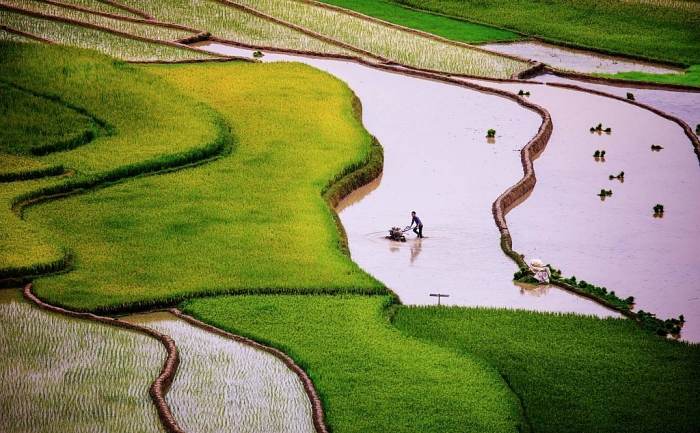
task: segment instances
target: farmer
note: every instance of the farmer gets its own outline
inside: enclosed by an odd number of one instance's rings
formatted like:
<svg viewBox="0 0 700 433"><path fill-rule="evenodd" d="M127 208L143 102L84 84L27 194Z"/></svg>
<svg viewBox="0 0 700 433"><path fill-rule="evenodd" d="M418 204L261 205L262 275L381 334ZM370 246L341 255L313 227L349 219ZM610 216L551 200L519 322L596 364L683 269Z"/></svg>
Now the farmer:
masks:
<svg viewBox="0 0 700 433"><path fill-rule="evenodd" d="M549 268L543 265L542 261L538 259L534 259L531 263L530 268L534 275L534 277L540 284L544 284L549 283L550 276L550 272Z"/></svg>
<svg viewBox="0 0 700 433"><path fill-rule="evenodd" d="M413 232L416 233L419 238L423 238L422 232L423 228L423 225L419 217L417 216L415 211L411 211L412 219L411 223L409 227L412 227L415 222L416 225L414 229L413 227Z"/></svg>

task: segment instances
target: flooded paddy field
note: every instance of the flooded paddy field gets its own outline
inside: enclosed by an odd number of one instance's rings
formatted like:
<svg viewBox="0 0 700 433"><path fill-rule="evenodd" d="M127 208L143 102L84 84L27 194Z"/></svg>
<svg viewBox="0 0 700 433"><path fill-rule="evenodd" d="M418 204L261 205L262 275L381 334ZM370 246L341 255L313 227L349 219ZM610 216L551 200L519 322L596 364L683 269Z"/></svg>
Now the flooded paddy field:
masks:
<svg viewBox="0 0 700 433"><path fill-rule="evenodd" d="M518 286L511 280L516 265L500 251L499 234L491 215L491 202L523 176L518 151L534 136L541 122L539 116L505 99L446 84L377 71L351 63L267 54L264 61L297 60L324 69L347 82L363 102L363 123L385 148L385 170L380 179L350 195L337 209L348 234L353 261L388 285L407 304L437 304L436 293L448 294L441 304L522 308L543 311L567 311L604 316L617 314L551 286ZM700 170L691 143L677 124L631 104L582 92L528 83L477 83L517 93L520 89L531 92L530 100L551 112L555 130L548 146L534 164L538 182L532 194L506 216L516 249L528 259L539 258L569 275L612 290L621 297L635 296L637 310L651 311L661 318L685 316L684 340L700 341L700 304L698 299L700 208L693 196L700 186ZM415 209L425 224L425 240L409 232L406 244L385 239L389 228L409 225L411 211ZM599 123L612 128L612 133L592 133L588 130ZM654 218L653 205L665 204L664 218ZM484 134L489 127L497 130L496 139L490 144ZM613 190L613 195L601 201L600 189ZM606 158L593 158L594 150L606 150ZM608 177L625 171L624 182ZM665 147L660 153L651 151L652 143Z"/></svg>
<svg viewBox="0 0 700 433"><path fill-rule="evenodd" d="M492 217L491 203L504 191L523 176L519 150L537 133L542 121L537 113L527 110L510 100L448 84L379 71L353 63L265 53L264 61L302 61L332 74L347 82L363 103L363 124L381 143L385 152L384 174L372 184L351 194L337 209L348 236L353 260L396 292L405 304L436 304L435 293L449 294L449 298L441 298L441 304L522 308L543 311L563 311L604 316L617 315L589 300L576 297L556 287L518 286L511 279L518 266L500 250L500 235ZM392 226L404 227L410 223L412 210L416 210L425 224L424 239L416 239L412 232L405 244L384 239ZM241 55L241 51L217 44L206 47L223 53ZM498 130L495 141L489 142L485 134L490 127Z"/></svg>
<svg viewBox="0 0 700 433"><path fill-rule="evenodd" d="M258 432L263 431L286 432L314 432L310 402L299 379L282 361L267 353L196 327L167 312L157 312L127 316L123 320L150 328L170 336L178 347L180 360L177 374L165 398L178 424L184 431L231 432Z"/></svg>
<svg viewBox="0 0 700 433"><path fill-rule="evenodd" d="M532 81L548 83L553 82L574 85L594 90L605 92L609 94L625 98L631 92L636 101L663 111L679 118L690 126L694 130L697 124L700 124L700 89L694 92L670 90L658 88L654 89L642 83L637 87L627 84L623 86L595 83L560 77L550 74L543 74L532 79Z"/></svg>
<svg viewBox="0 0 700 433"><path fill-rule="evenodd" d="M661 318L684 316L687 321L682 333L683 340L700 342L700 202L696 199L700 186L700 170L692 144L679 125L644 109L616 100L582 92L549 86L510 83L490 85L517 93L521 89L531 92L530 100L546 108L552 116L554 130L547 148L535 162L537 184L530 197L506 215L515 250L526 255L527 260L537 257L562 270L565 276L574 275L593 284L613 290L621 297L635 296L637 310L651 311ZM613 130L610 134L588 131L599 123ZM655 216L653 206L663 203L665 212ZM612 190L612 196L602 198L597 195L601 189ZM593 158L595 150L607 150L604 158ZM653 152L651 144L661 145L663 150ZM610 175L616 176L624 171L624 179L610 179Z"/></svg>
<svg viewBox="0 0 700 433"><path fill-rule="evenodd" d="M619 72L637 71L651 73L682 73L683 69L623 58L556 46L539 42L515 42L511 43L482 44L480 47L496 52L513 55L547 64L557 69L573 71L584 73L606 73L613 74Z"/></svg>

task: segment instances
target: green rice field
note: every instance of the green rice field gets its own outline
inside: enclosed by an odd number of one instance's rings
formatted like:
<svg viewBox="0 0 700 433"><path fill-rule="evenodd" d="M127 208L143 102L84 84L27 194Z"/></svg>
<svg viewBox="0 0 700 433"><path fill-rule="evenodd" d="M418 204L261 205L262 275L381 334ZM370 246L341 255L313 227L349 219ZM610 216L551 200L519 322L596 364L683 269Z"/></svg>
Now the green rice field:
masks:
<svg viewBox="0 0 700 433"><path fill-rule="evenodd" d="M0 382L0 430L6 432L45 432L56 431L87 432L104 431L159 432L163 430L148 392L151 383L158 374L167 354L158 340L127 330L65 317L39 310L24 301L17 290L0 290Z"/></svg>
<svg viewBox="0 0 700 433"><path fill-rule="evenodd" d="M218 327L277 347L294 358L310 376L324 403L329 430L340 432L391 431L397 432L428 431L515 431L528 428L520 423L518 402L496 370L480 359L428 344L401 334L383 317L383 309L393 301L387 297L335 296L238 296L187 301L183 306L183 311Z"/></svg>
<svg viewBox="0 0 700 433"><path fill-rule="evenodd" d="M237 61L134 65L126 61L200 61L217 56L16 12L0 5L0 23L53 40L59 44L24 43L28 39L0 28L0 284L11 286L32 281L34 292L44 301L76 310L115 315L174 306L209 324L284 351L310 376L322 402L326 426L333 432L541 432L695 431L700 424L700 345L659 338L625 320L495 309L402 306L383 283L361 270L347 254L347 240L330 203L382 172L382 149L361 123L361 104L346 84L304 64ZM0 290L0 431L163 432L147 389L161 368L166 353L158 341L134 332L46 313L23 301L17 290ZM469 43L518 38L514 32L624 54L698 65L697 2L667 0L506 2L333 0L336 4L393 22ZM183 363L166 399L184 430L310 431L308 408L294 376L277 364L255 359L248 348L227 350L228 340L172 323L158 323L153 327L178 337ZM249 7L359 48L415 67L504 78L528 64L405 32L305 2L274 0L243 0ZM123 1L161 21L184 25L241 44L370 57L214 0ZM134 23L31 0L12 0L5 3L167 42L193 33L145 23ZM97 0L67 0L71 4L134 18L137 14ZM233 379L242 381L235 396L221 390ZM268 397L272 409L262 414L254 403ZM690 67L680 82L693 84L697 67ZM510 30L491 29L464 21L482 22ZM437 12L429 14L401 8L398 4Z"/></svg>

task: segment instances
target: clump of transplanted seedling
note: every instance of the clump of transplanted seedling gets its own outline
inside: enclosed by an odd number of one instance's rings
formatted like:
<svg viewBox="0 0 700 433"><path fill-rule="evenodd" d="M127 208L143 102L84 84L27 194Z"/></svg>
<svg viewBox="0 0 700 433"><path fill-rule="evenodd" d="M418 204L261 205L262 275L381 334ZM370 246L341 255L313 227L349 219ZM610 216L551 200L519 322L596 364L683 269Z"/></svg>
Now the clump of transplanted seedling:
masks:
<svg viewBox="0 0 700 433"><path fill-rule="evenodd" d="M611 129L610 127L604 128L603 127L602 123L599 123L597 126L593 127L590 128L590 132L598 132L599 134L603 132L608 133L608 134L611 133Z"/></svg>
<svg viewBox="0 0 700 433"><path fill-rule="evenodd" d="M664 214L664 206L661 204L657 204L653 207L654 213L653 217L654 216L656 218L662 218Z"/></svg>
<svg viewBox="0 0 700 433"><path fill-rule="evenodd" d="M256 51L253 53L253 57L255 58L259 58L264 56L264 54L260 51Z"/></svg>
<svg viewBox="0 0 700 433"><path fill-rule="evenodd" d="M622 183L624 180L624 171L622 171L616 176L615 176L611 174L609 177L610 180L615 179L619 179Z"/></svg>
<svg viewBox="0 0 700 433"><path fill-rule="evenodd" d="M596 150L593 155L596 159L597 161L598 159L599 158L604 158L606 153L606 151L604 150Z"/></svg>
<svg viewBox="0 0 700 433"><path fill-rule="evenodd" d="M530 96L530 92L528 90L527 92L522 90L522 88L518 93L519 96Z"/></svg>
<svg viewBox="0 0 700 433"><path fill-rule="evenodd" d="M660 336L666 336L670 334L676 338L680 337L681 329L685 323L684 316L680 315L678 319L674 318L663 320L656 317L655 314L640 310L637 314L637 318L642 328L650 331Z"/></svg>
<svg viewBox="0 0 700 433"><path fill-rule="evenodd" d="M604 198L612 195L612 191L610 190L601 189L600 193L597 195L600 196L602 198Z"/></svg>
<svg viewBox="0 0 700 433"><path fill-rule="evenodd" d="M557 278L557 280L561 279L561 282L582 290L583 291L601 298L620 308L631 310L633 309L635 302L634 297L630 296L624 299L617 296L613 290L608 292L607 288L594 285L587 282L585 280L577 281L575 276L568 278Z"/></svg>
<svg viewBox="0 0 700 433"><path fill-rule="evenodd" d="M495 138L496 132L496 130L491 128L492 129L488 129L487 133L487 137L490 138Z"/></svg>
<svg viewBox="0 0 700 433"><path fill-rule="evenodd" d="M635 99L634 95L632 94L634 93L628 92L627 92L626 96L628 100L630 100L634 101Z"/></svg>
<svg viewBox="0 0 700 433"><path fill-rule="evenodd" d="M651 150L657 152L664 148L662 146L654 144L651 145Z"/></svg>
<svg viewBox="0 0 700 433"><path fill-rule="evenodd" d="M700 124L697 124L696 127L695 131L696 135L700 135Z"/></svg>

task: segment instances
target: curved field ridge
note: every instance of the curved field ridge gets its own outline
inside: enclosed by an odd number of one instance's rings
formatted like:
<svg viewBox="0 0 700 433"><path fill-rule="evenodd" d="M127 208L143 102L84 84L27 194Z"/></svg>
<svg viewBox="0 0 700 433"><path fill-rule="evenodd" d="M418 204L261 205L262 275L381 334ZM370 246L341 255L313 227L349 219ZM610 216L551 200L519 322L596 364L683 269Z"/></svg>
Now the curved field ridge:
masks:
<svg viewBox="0 0 700 433"><path fill-rule="evenodd" d="M2 30L15 34L28 38L41 42L49 44L54 44L55 42L53 40L42 37L10 26L0 24L0 30Z"/></svg>
<svg viewBox="0 0 700 433"><path fill-rule="evenodd" d="M0 218L4 236L0 240L7 253L0 256L0 279L19 278L65 269L67 248L38 227L32 227L21 219L24 208L50 198L57 198L114 183L130 177L171 171L183 167L190 167L229 153L233 145L233 137L227 123L212 109L179 93L166 83L154 76L110 57L71 47L13 43L2 41L0 45L1 80L13 86L81 109L100 121L113 134L100 136L89 145L47 155L40 158L0 156L0 167L14 167L10 180L24 180L3 184L1 196L6 205L7 217ZM71 175L49 178L64 173Z"/></svg>
<svg viewBox="0 0 700 433"><path fill-rule="evenodd" d="M212 54L208 56L199 50L183 44L175 42L156 39L144 36L139 36L134 34L119 30L70 18L56 16L33 11L17 7L0 2L0 11L2 10L41 20L45 20L55 23L62 23L70 25L74 25L101 32L105 32L114 35L143 42L164 46L181 50L183 56L187 55L191 57L183 60L198 60L211 58ZM43 38L43 36L37 35L37 37Z"/></svg>
<svg viewBox="0 0 700 433"><path fill-rule="evenodd" d="M178 351L173 340L168 336L160 333L150 328L129 323L118 319L114 319L89 313L82 313L51 305L42 301L32 293L32 283L25 285L22 295L39 307L46 310L76 318L93 321L137 331L151 336L161 341L166 350L168 355L161 372L151 385L149 392L157 409L159 417L167 431L174 433L184 433L179 427L174 419L166 402L165 395L176 374L179 361Z"/></svg>
<svg viewBox="0 0 700 433"><path fill-rule="evenodd" d="M321 401L314 387L313 383L305 371L295 363L293 359L280 350L259 343L251 339L228 332L198 320L191 316L184 314L177 308L173 308L168 310L174 315L187 322L193 325L217 335L222 336L268 353L279 359L293 372L298 376L307 395L311 403L313 423L317 433L327 433L328 431L324 423L324 415Z"/></svg>
<svg viewBox="0 0 700 433"><path fill-rule="evenodd" d="M58 96L31 90L4 80L0 78L0 89L4 88L3 108L11 113L3 117L1 125L3 125L2 141L7 143L3 148L3 152L18 155L44 156L51 153L69 150L88 144L100 136L108 136L114 134L114 127L85 109L69 102ZM7 134L17 130L24 131L24 134L14 135ZM0 176L7 175L0 170ZM42 138L39 140L33 140L37 136Z"/></svg>
<svg viewBox="0 0 700 433"><path fill-rule="evenodd" d="M282 295L278 296L229 296L191 300L180 306L183 312L225 330L282 350L306 370L323 402L328 430L342 432L410 432L453 431L496 432L530 431L520 403L500 374L490 365L475 357L458 355L401 335L387 320L386 313L396 307L396 298L389 296L304 296Z"/></svg>
<svg viewBox="0 0 700 433"><path fill-rule="evenodd" d="M328 7L307 2L283 1L252 2L245 0L238 2L227 0L216 0L235 6L245 8L252 13L259 13L285 23L307 29L342 44L349 44L379 57L386 62L415 67L439 69L442 73L457 72L481 76L508 77L526 64L522 59L503 56L459 42L442 40L434 35L428 36L417 31L407 32L404 28L384 21L373 19L342 9Z"/></svg>
<svg viewBox="0 0 700 433"><path fill-rule="evenodd" d="M525 200L534 187L536 182L534 167L532 162L545 147L540 144L528 149L529 144L521 152L525 176L520 182L507 190L493 203L493 211L495 220L501 234L501 246L504 252L516 262L520 268L528 266L521 255L512 249L512 239L505 218L505 214L516 205ZM624 102L637 106L676 123L682 128L693 146L695 153L700 163L700 141L689 125L679 118L649 105L601 91L566 83L549 82L547 85L579 91ZM580 296L588 298L610 309L618 312L632 320L640 326L642 322L638 314L627 308L616 305L603 298L564 281L552 279L551 284L556 285ZM644 83L644 87L651 88L679 88L675 85L657 85L653 83ZM604 78L596 78L590 81L603 82L611 84L618 84L619 80ZM583 74L565 74L579 77Z"/></svg>
<svg viewBox="0 0 700 433"><path fill-rule="evenodd" d="M530 63L531 61L520 56L495 52L478 46L445 38L431 33L393 23L377 18L349 9L327 3L320 2L315 0L296 0L304 3L308 3L318 7L334 10L349 15L357 17L366 21L374 22L381 25L394 28L405 32L414 34L447 44L463 47L471 49L492 55L498 55L525 63Z"/></svg>

